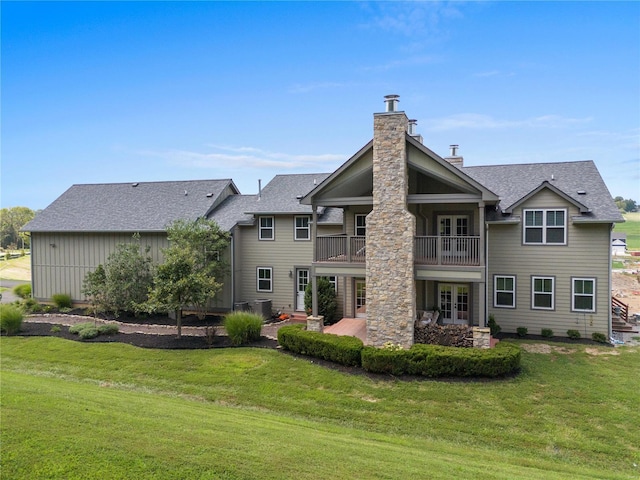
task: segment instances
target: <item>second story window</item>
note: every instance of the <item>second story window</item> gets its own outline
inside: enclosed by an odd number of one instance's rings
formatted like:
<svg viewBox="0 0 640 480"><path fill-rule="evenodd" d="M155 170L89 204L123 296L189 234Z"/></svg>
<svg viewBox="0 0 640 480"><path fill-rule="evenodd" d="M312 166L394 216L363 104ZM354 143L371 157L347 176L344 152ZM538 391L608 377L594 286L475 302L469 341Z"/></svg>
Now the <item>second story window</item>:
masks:
<svg viewBox="0 0 640 480"><path fill-rule="evenodd" d="M355 214L355 235L358 236L365 236L366 234L366 214Z"/></svg>
<svg viewBox="0 0 640 480"><path fill-rule="evenodd" d="M275 239L274 217L259 217L259 240L273 240Z"/></svg>
<svg viewBox="0 0 640 480"><path fill-rule="evenodd" d="M566 244L566 210L554 210L541 209L537 210L524 210L524 225L523 240L524 244L551 244L562 245Z"/></svg>
<svg viewBox="0 0 640 480"><path fill-rule="evenodd" d="M311 237L310 232L310 224L308 216L296 216L294 219L295 224L294 227L294 240L310 240Z"/></svg>

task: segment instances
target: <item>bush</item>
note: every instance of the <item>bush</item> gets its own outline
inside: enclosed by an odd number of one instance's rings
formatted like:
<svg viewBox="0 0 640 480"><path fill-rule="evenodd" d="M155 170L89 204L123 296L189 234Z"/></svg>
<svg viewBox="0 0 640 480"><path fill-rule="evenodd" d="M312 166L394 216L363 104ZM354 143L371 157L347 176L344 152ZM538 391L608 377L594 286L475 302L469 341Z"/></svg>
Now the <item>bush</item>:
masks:
<svg viewBox="0 0 640 480"><path fill-rule="evenodd" d="M335 289L326 277L318 277L317 283L318 315L323 316L325 325L332 325L337 319L337 307L338 307ZM310 313L312 306L312 283L310 282L306 285L304 301L305 305L305 310Z"/></svg>
<svg viewBox="0 0 640 480"><path fill-rule="evenodd" d="M490 329L490 332L491 336L496 336L501 331L501 327L496 323L494 315L490 315L489 318L487 325Z"/></svg>
<svg viewBox="0 0 640 480"><path fill-rule="evenodd" d="M104 324L97 327L99 335L113 335L118 333L119 332L119 328L117 325L113 324Z"/></svg>
<svg viewBox="0 0 640 480"><path fill-rule="evenodd" d="M551 329L550 329L545 328L541 329L541 335L544 337L548 338L553 337L553 330Z"/></svg>
<svg viewBox="0 0 640 480"><path fill-rule="evenodd" d="M80 339L90 339L95 338L99 336L99 331L97 327L93 326L82 329L78 333L78 335Z"/></svg>
<svg viewBox="0 0 640 480"><path fill-rule="evenodd" d="M41 305L34 299L30 297L25 299L22 302L22 308L25 312L26 313L38 313L42 311L43 309L42 305Z"/></svg>
<svg viewBox="0 0 640 480"><path fill-rule="evenodd" d="M260 339L263 320L260 315L239 311L228 314L224 319L224 326L231 343L236 346L245 344Z"/></svg>
<svg viewBox="0 0 640 480"><path fill-rule="evenodd" d="M52 297L52 301L56 307L60 309L65 308L70 308L72 307L72 303L71 296L67 294L54 294Z"/></svg>
<svg viewBox="0 0 640 480"><path fill-rule="evenodd" d="M342 365L351 366L359 366L361 363L361 352L364 346L361 340L355 337L334 335L308 331L304 329L304 325L299 324L282 327L278 331L278 342L285 349L300 354L331 361ZM394 350L389 349L385 351L393 352Z"/></svg>
<svg viewBox="0 0 640 480"><path fill-rule="evenodd" d="M8 335L19 332L21 328L23 319L23 312L16 306L8 304L0 304L0 330Z"/></svg>
<svg viewBox="0 0 640 480"><path fill-rule="evenodd" d="M31 284L25 283L26 284L21 284L16 286L13 288L13 292L19 297L24 299L28 299L31 297L32 289Z"/></svg>
<svg viewBox="0 0 640 480"><path fill-rule="evenodd" d="M576 330L569 329L568 331L567 329L567 336L572 339L580 339L581 337L580 331Z"/></svg>
<svg viewBox="0 0 640 480"><path fill-rule="evenodd" d="M92 322L84 322L86 323L81 323L74 325L72 325L69 329L69 333L74 334L78 334L83 330L89 328L95 328L95 324Z"/></svg>
<svg viewBox="0 0 640 480"><path fill-rule="evenodd" d="M519 337L524 337L528 334L528 330L527 327L518 327L516 330L517 333Z"/></svg>
<svg viewBox="0 0 640 480"><path fill-rule="evenodd" d="M492 349L461 348L432 345L416 344L407 350L400 350L380 349L372 347L364 347L362 351L362 365L364 369L371 372L398 375L406 374L433 377L451 376L456 377L499 377L519 371L521 352L517 345L507 342L500 342Z"/></svg>
<svg viewBox="0 0 640 480"><path fill-rule="evenodd" d="M599 343L607 343L607 339L605 334L597 332L593 332L592 335L592 340Z"/></svg>

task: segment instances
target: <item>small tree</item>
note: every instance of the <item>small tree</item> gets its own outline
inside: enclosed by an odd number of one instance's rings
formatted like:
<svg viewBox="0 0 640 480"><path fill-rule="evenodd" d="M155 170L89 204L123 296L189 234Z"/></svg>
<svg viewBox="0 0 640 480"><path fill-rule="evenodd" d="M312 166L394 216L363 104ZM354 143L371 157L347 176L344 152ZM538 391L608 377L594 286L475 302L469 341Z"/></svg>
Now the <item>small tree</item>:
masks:
<svg viewBox="0 0 640 480"><path fill-rule="evenodd" d="M179 339L181 335L182 310L187 307L195 307L205 314L208 302L221 290L223 284L216 280L222 277L227 270L227 266L223 259L223 254L229 243L229 234L221 230L215 222L203 219L198 219L194 221L178 220L167 228L170 247L163 250L165 262L157 267L154 284L149 294L147 309L151 311L161 310L175 313Z"/></svg>
<svg viewBox="0 0 640 480"><path fill-rule="evenodd" d="M106 297L109 308L117 315L121 311L133 312L138 310L140 305L146 302L149 289L153 284L152 260L149 255L150 247L146 246L143 254L138 235L134 235L135 243L117 245L116 250L109 256L105 267L106 279Z"/></svg>
<svg viewBox="0 0 640 480"><path fill-rule="evenodd" d="M324 316L324 324L331 325L336 321L337 303L335 288L327 278L323 277L319 277L317 280L318 315ZM312 308L312 284L311 282L306 286L305 293L305 311L310 312Z"/></svg>
<svg viewBox="0 0 640 480"><path fill-rule="evenodd" d="M106 273L102 263L92 272L88 272L85 276L82 288L82 292L90 302L94 317L107 309L107 302Z"/></svg>

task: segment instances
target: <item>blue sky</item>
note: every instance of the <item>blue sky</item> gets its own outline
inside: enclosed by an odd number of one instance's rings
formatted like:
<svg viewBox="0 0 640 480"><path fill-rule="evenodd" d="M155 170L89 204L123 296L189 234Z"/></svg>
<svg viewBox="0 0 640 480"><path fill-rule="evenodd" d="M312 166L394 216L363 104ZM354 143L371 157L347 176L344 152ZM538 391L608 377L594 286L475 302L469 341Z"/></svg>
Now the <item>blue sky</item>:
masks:
<svg viewBox="0 0 640 480"><path fill-rule="evenodd" d="M1 207L44 208L73 184L218 178L233 178L242 193L256 193L258 178L265 184L277 173L332 172L372 138L373 113L384 110L383 95L400 94L400 107L419 122L417 128L429 148L446 157L449 144L459 144L466 165L594 160L613 195L640 200L640 2L302 2L193 2L68 2L19 3L1 2L1 136Z"/></svg>

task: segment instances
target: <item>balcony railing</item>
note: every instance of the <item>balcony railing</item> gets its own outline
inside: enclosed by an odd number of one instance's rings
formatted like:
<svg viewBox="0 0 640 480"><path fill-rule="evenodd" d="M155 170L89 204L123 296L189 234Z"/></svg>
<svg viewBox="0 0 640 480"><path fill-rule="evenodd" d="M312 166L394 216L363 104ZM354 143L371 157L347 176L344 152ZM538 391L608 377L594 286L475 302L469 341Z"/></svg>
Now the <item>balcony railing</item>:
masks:
<svg viewBox="0 0 640 480"><path fill-rule="evenodd" d="M480 238L476 236L461 236L455 237L433 236L421 236L415 237L414 258L416 264L423 265L441 265L474 266L480 265ZM330 235L317 237L316 242L316 262L355 263L364 263L366 258L365 236Z"/></svg>

